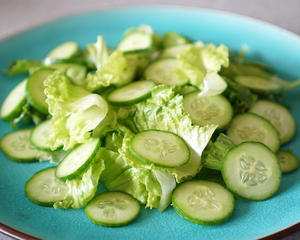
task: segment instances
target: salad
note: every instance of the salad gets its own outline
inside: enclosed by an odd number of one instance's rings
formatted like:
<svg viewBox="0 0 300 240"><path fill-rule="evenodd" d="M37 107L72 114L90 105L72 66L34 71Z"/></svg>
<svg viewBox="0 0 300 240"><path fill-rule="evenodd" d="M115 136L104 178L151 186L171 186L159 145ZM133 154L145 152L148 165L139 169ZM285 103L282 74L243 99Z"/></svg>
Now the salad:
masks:
<svg viewBox="0 0 300 240"><path fill-rule="evenodd" d="M282 101L285 91L300 85L300 81L288 82L279 78L271 67L245 58L246 51L231 53L225 45L204 44L200 41L193 41L178 33L168 32L161 36L149 26L144 25L127 30L116 48L108 48L102 36L98 36L97 41L81 49L77 43L72 41L63 43L49 52L43 60L22 59L12 63L6 71L8 75L27 74L26 78L15 87L2 103L0 117L18 129L2 137L0 144L2 152L11 160L24 163L36 161L51 161L53 165L34 174L24 185L27 198L38 205L56 208L84 208L87 215L93 223L104 226L117 227L128 224L138 217L141 204L150 209L155 208L162 212L171 205L179 216L196 224L211 225L222 223L230 217L234 210L236 197L257 201L268 199L276 193L280 185L282 173L294 171L299 165L299 159L289 150L280 149L284 144L292 140L296 132L295 120ZM103 182L108 191L98 194L99 182ZM33 128L24 127L29 122L35 124Z"/></svg>

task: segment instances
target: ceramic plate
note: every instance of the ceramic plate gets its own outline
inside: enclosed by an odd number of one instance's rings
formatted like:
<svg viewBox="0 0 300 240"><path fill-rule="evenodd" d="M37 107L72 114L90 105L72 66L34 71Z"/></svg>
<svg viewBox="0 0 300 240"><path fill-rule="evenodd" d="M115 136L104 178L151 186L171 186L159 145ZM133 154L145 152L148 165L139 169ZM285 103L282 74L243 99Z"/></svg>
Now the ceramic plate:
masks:
<svg viewBox="0 0 300 240"><path fill-rule="evenodd" d="M63 41L75 40L83 47L88 43L95 42L97 34L103 35L109 46L115 47L125 29L142 24L149 24L159 33L163 33L168 30L176 31L185 35L192 39L219 44L223 43L232 49L240 50L244 43L248 45L250 57L264 62L272 66L289 80L300 78L300 38L296 35L266 23L248 18L222 12L180 7L137 7L95 12L63 18L31 29L0 42L0 77L1 85L0 103L10 91L24 76L9 78L2 72L12 60L24 58L37 59L42 59L48 51ZM260 202L252 202L238 199L236 203L236 208L232 217L226 224L215 226L201 226L188 222L177 216L171 207L162 213L155 210L143 209L137 221L130 225L122 228L106 228L95 225L90 222L83 210L55 210L51 208L40 207L30 202L24 195L24 183L38 170L48 167L49 163L18 164L7 159L0 152L0 222L17 230L36 237L46 239L124 239L128 240L135 239L215 239L256 239L279 231L294 225L300 221L300 170L283 176L280 189L274 198ZM300 124L300 88L287 92L286 103L292 107L292 113L296 119L298 127ZM298 129L297 134L293 141L284 147L292 149L300 157L300 138ZM8 123L0 121L1 136L11 131Z"/></svg>

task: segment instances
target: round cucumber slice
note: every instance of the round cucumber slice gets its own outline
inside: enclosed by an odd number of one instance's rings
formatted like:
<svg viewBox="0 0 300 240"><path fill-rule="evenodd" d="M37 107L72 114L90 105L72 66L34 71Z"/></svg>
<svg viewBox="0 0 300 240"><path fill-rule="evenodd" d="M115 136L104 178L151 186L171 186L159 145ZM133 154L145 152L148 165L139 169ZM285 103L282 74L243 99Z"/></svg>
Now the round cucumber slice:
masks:
<svg viewBox="0 0 300 240"><path fill-rule="evenodd" d="M278 157L281 169L283 173L287 173L291 172L295 170L299 167L299 161L298 157L294 155L291 151L287 150L282 150L277 153L277 157Z"/></svg>
<svg viewBox="0 0 300 240"><path fill-rule="evenodd" d="M172 196L172 200L173 206L177 214L187 220L194 223L204 225L213 225L218 224L223 222L230 217L233 212L235 204L234 197L229 191L219 184L213 182L201 180L194 180L196 181L191 181L180 184L174 191Z"/></svg>
<svg viewBox="0 0 300 240"><path fill-rule="evenodd" d="M1 139L0 143L0 147L4 154L9 158L14 161L19 162L32 162L37 160L37 155L38 157L39 152L30 142L30 137L32 130L33 129L27 129L23 130L20 130L12 132L7 134Z"/></svg>
<svg viewBox="0 0 300 240"><path fill-rule="evenodd" d="M269 101L263 100L261 100L256 103L253 106L250 111L256 114L261 116L270 121L277 130L279 132L281 144L283 144L287 142L293 138L296 132L296 124L294 119L290 112L283 106L279 104Z"/></svg>
<svg viewBox="0 0 300 240"><path fill-rule="evenodd" d="M190 152L189 148L183 139L177 135L171 132L156 130L148 130L137 133L131 140L129 148L132 154L141 161L163 167L178 167L183 165L189 161L190 157Z"/></svg>
<svg viewBox="0 0 300 240"><path fill-rule="evenodd" d="M227 131L227 135L237 144L247 141L251 141L260 142L264 144L269 147L272 151L277 152L280 146L280 139L279 134L277 131L269 121L255 114L251 113L245 113L236 116L232 121L230 126Z"/></svg>
<svg viewBox="0 0 300 240"><path fill-rule="evenodd" d="M181 45L165 48L161 53L160 58L175 58L179 56L182 52L188 49L191 45L189 44L184 44L186 45Z"/></svg>
<svg viewBox="0 0 300 240"><path fill-rule="evenodd" d="M74 149L68 154L65 157L59 164L57 167L56 172L56 177L57 177L62 180L70 180L75 178L83 172L89 165L89 164L93 159L96 155L100 148L101 144L100 139L95 139L91 141L80 145Z"/></svg>
<svg viewBox="0 0 300 240"><path fill-rule="evenodd" d="M177 73L176 69L178 65L179 64L177 60L172 58L168 59L167 58L165 59L161 59L156 61L150 65L148 67L145 71L144 74L145 78L158 84L172 85L176 85L180 86L186 84L188 81L188 79L184 79L180 77Z"/></svg>
<svg viewBox="0 0 300 240"><path fill-rule="evenodd" d="M107 100L111 103L115 105L124 105L122 106L131 105L137 103L146 99L151 96L151 92L152 88L156 85L153 82L144 80L145 81L140 81L134 82L123 87L117 89L111 92L108 96Z"/></svg>
<svg viewBox="0 0 300 240"><path fill-rule="evenodd" d="M39 111L43 113L48 114L48 105L46 102L46 96L44 92L45 87L44 86L44 81L48 76L54 72L54 70L49 68L43 68L41 69L36 71L29 77L26 89L26 93L28 102L35 108Z"/></svg>
<svg viewBox="0 0 300 240"><path fill-rule="evenodd" d="M243 76L239 76L235 77L235 81L246 87L247 87L255 91L262 92L275 92L283 90L280 84L269 79L263 78L264 77L253 76L241 75Z"/></svg>
<svg viewBox="0 0 300 240"><path fill-rule="evenodd" d="M118 227L126 225L136 219L140 211L140 207L139 202L129 195L125 193L119 192L106 192L97 196L86 206L85 211L90 220L95 224L110 227Z"/></svg>
<svg viewBox="0 0 300 240"><path fill-rule="evenodd" d="M184 109L189 115L193 123L201 126L209 124L214 124L218 125L218 128L221 129L227 126L230 122L232 118L233 114L233 110L231 105L229 101L225 97L221 95L211 96L199 96L199 92L195 92L184 96L183 103Z"/></svg>
<svg viewBox="0 0 300 240"><path fill-rule="evenodd" d="M149 34L137 31L137 32L131 34L125 37L120 43L118 47L119 50L123 52L132 52L136 53L141 52L148 51L152 49L154 42L153 44L152 36Z"/></svg>
<svg viewBox="0 0 300 240"><path fill-rule="evenodd" d="M78 53L80 49L79 50L79 46L76 42L70 41L59 45L50 52L48 53L47 58L52 59L68 59L72 57Z"/></svg>
<svg viewBox="0 0 300 240"><path fill-rule="evenodd" d="M255 142L244 142L232 148L226 155L224 159L222 171L222 175L226 185L229 189L241 197L251 200L264 200L274 195L277 191L280 185L281 177L281 171L278 159L276 156L268 147L261 143Z"/></svg>
<svg viewBox="0 0 300 240"><path fill-rule="evenodd" d="M0 114L0 118L1 118L6 121L9 121L13 119L19 115L22 110L22 108L26 102L26 93L25 89L26 89L27 80L24 80L15 87L9 94L4 101L1 107Z"/></svg>
<svg viewBox="0 0 300 240"><path fill-rule="evenodd" d="M35 148L42 151L53 152L48 142L49 137L51 128L51 120L46 120L35 127L32 132L30 138L31 143L35 146Z"/></svg>
<svg viewBox="0 0 300 240"><path fill-rule="evenodd" d="M52 207L55 202L59 201L64 199L68 191L68 186L62 181L61 181L55 177L55 166L50 168L44 169L38 172L31 177L27 182L25 186L25 192L27 197L33 202L39 205L43 206Z"/></svg>

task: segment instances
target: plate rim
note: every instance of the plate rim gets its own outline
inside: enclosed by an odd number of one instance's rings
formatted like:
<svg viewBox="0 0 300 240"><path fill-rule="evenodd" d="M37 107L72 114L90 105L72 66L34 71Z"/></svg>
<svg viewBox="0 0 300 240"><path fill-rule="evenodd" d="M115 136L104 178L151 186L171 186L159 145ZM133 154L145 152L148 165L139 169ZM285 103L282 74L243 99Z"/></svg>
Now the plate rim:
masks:
<svg viewBox="0 0 300 240"><path fill-rule="evenodd" d="M25 33L25 32L42 26L48 24L63 20L71 17L75 17L89 14L93 13L110 11L121 10L129 10L134 8L139 9L137 8L145 9L145 7L149 7L159 9L175 9L191 11L214 13L244 20L258 24L268 28L275 31L280 32L294 38L300 42L300 35L292 31L276 25L272 23L259 19L249 16L241 14L228 11L210 8L205 8L194 6L190 6L178 4L152 4L143 3L141 4L120 4L117 6L107 6L98 8L94 10L77 10L70 13L59 16L54 16L18 29L17 30L3 35L0 39L0 44L13 38L20 34ZM41 240L41 239L18 230L5 224L0 221L0 233L13 238L22 240L24 239ZM300 221L288 227L260 238L257 240L266 240L279 239L292 233L300 230Z"/></svg>

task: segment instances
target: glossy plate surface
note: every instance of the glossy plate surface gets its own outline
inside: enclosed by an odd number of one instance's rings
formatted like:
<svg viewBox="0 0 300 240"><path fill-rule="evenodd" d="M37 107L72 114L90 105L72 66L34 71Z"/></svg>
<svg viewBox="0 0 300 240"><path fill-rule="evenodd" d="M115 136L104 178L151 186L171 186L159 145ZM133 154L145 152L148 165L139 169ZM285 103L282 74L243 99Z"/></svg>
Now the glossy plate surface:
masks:
<svg viewBox="0 0 300 240"><path fill-rule="evenodd" d="M150 24L159 34L169 30L181 33L195 40L201 40L205 42L222 43L233 49L239 49L247 42L250 57L261 60L273 66L289 79L300 78L300 38L296 35L268 24L248 18L222 12L180 7L137 7L102 11L68 17L48 23L19 34L0 42L0 79L1 83L0 98L1 103L10 91L24 76L9 78L2 71L13 60L22 58L41 59L54 47L62 42L72 40L77 41L82 47L88 43L95 42L98 34L103 35L109 46L114 48L120 39L125 29L142 24ZM283 176L281 188L274 198L261 202L253 202L242 200L237 201L233 216L227 223L217 226L198 226L180 218L171 207L161 214L156 210L143 209L137 221L128 226L121 228L106 228L94 225L88 219L83 210L55 210L51 208L40 207L30 202L24 195L24 183L38 170L48 167L49 163L19 164L8 160L0 152L0 222L20 231L44 239L147 239L256 239L279 231L299 222L300 218L300 170ZM289 91L285 101L292 107L292 113L296 119L298 127L300 124L300 88ZM295 139L285 147L293 149L296 155L300 156L300 130L298 130ZM9 124L0 121L0 137L11 131Z"/></svg>

